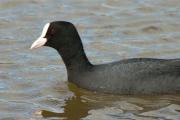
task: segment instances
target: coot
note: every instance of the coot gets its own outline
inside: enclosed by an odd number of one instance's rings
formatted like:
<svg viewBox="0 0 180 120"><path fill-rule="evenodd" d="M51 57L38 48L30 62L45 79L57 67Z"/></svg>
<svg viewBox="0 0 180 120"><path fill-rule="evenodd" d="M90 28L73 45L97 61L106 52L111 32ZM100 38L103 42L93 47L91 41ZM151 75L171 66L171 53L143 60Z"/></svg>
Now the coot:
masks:
<svg viewBox="0 0 180 120"><path fill-rule="evenodd" d="M144 58L140 58L126 59L106 64L95 65L91 64L86 55L84 51L80 36L79 36L78 32L73 24L69 22L63 21L53 21L55 22L47 23L44 27L41 36L32 44L31 49L36 48L43 46L48 46L53 48L57 50L57 51L61 56L64 62L67 69L68 81L72 82L78 86L89 90L107 93L116 94L161 94L180 93L180 59L164 59Z"/></svg>

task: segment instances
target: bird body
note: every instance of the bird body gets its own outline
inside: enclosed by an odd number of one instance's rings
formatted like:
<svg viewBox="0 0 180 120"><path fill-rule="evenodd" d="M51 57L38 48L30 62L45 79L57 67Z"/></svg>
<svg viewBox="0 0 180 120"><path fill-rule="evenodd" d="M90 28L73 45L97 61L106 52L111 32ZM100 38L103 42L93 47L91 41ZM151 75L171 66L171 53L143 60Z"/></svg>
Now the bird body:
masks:
<svg viewBox="0 0 180 120"><path fill-rule="evenodd" d="M178 90L180 90L180 82L179 84L180 76L180 66L175 65L178 64L176 63L180 64L180 60L166 60L156 59L146 58L140 59L142 58L139 58L135 59L129 59L111 63L93 66L88 69L78 72L80 73L74 72L75 73L71 72L68 79L80 87L95 91L106 92L104 93L126 94L146 94L153 93L151 94L172 93L178 93Z"/></svg>

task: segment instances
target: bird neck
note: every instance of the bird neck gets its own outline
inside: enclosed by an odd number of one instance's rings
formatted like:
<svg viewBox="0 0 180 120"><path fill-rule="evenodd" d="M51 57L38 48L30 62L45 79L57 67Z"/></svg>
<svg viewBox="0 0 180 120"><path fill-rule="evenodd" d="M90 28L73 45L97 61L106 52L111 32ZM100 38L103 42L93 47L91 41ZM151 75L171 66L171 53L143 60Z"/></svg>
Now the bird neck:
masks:
<svg viewBox="0 0 180 120"><path fill-rule="evenodd" d="M77 71L80 72L86 70L87 70L91 67L93 66L89 61L84 51L83 46L81 40L79 41L81 42L76 42L76 44L72 44L71 46L62 48L57 50L61 57L62 57L63 61L64 62L68 73L77 72ZM80 44L77 44L78 43Z"/></svg>

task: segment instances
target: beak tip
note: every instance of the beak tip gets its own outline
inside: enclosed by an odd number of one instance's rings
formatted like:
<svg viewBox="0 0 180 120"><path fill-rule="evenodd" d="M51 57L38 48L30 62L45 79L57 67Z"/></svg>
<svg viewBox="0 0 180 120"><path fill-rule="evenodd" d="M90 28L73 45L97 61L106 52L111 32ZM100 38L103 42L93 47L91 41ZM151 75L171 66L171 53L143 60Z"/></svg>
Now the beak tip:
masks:
<svg viewBox="0 0 180 120"><path fill-rule="evenodd" d="M29 49L31 50L35 48L34 47L32 44Z"/></svg>

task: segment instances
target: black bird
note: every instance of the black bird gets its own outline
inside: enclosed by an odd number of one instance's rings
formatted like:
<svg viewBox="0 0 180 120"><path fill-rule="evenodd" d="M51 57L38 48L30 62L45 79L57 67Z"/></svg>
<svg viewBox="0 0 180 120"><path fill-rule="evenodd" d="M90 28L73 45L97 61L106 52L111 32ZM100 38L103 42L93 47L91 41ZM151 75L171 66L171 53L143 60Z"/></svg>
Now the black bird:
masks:
<svg viewBox="0 0 180 120"><path fill-rule="evenodd" d="M68 81L72 82L78 86L90 90L100 92L115 94L165 94L180 93L180 59L164 59L144 58L140 58L126 59L106 64L95 65L91 64L86 55L84 51L80 36L79 36L78 32L73 24L69 22L63 21L53 21L55 22L47 23L44 27L41 36L32 44L31 49L36 48L43 46L48 46L56 49L61 56L64 62L67 69Z"/></svg>

